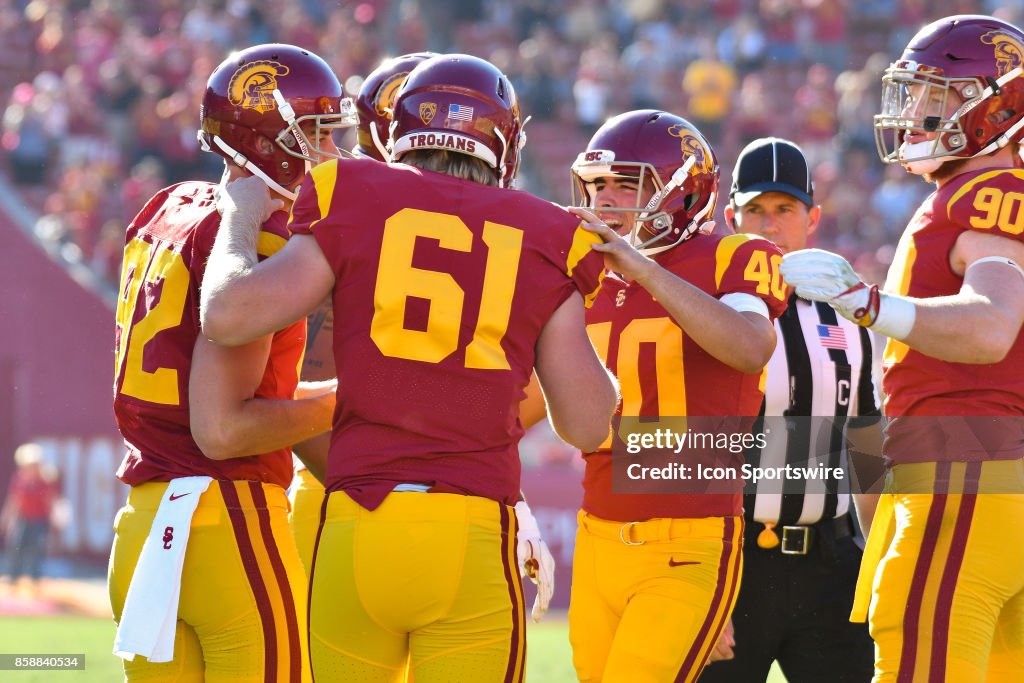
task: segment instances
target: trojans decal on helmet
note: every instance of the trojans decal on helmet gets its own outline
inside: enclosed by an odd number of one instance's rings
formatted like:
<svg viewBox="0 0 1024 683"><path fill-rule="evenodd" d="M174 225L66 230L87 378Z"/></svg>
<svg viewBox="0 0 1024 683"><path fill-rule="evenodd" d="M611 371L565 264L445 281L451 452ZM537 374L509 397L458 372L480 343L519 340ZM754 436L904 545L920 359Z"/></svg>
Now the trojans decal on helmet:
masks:
<svg viewBox="0 0 1024 683"><path fill-rule="evenodd" d="M672 125L668 129L669 135L680 138L680 148L684 160L688 157L692 157L696 160L689 170L689 175L697 175L703 173L712 173L714 162L707 153L703 145L686 125L682 123Z"/></svg>
<svg viewBox="0 0 1024 683"><path fill-rule="evenodd" d="M1013 69L1021 66L1024 61L1024 48L1018 38L1004 30L992 30L980 37L983 43L995 46L995 58L998 76L1002 76Z"/></svg>
<svg viewBox="0 0 1024 683"><path fill-rule="evenodd" d="M228 85L228 98L231 103L245 109L253 109L260 113L274 110L277 106L273 96L273 91L278 89L278 77L289 74L289 68L275 61L267 60L242 65L232 76Z"/></svg>

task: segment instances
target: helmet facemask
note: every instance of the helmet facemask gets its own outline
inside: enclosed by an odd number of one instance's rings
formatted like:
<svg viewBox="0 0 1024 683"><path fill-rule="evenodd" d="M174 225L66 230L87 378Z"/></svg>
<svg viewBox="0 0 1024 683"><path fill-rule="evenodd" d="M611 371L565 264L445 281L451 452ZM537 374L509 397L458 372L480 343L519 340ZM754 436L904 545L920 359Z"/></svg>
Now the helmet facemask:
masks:
<svg viewBox="0 0 1024 683"><path fill-rule="evenodd" d="M356 127L358 123L358 119L353 101L347 97L341 99L339 113L311 114L296 117L293 107L283 96L279 90L275 89L273 95L286 126L277 136L274 143L287 154L305 161L309 171L309 166L333 158L351 157L352 155L342 149L334 139L336 152L320 148L320 141L326 132L333 138L335 131ZM306 130L310 131L312 135L307 135Z"/></svg>
<svg viewBox="0 0 1024 683"><path fill-rule="evenodd" d="M976 77L945 77L939 69L903 59L893 64L883 75L882 112L874 117L876 146L883 163L902 163L911 173L920 174L934 173L946 162L991 154L1015 139L1017 132L1024 123L1023 118L976 151L971 153L971 131L964 128L976 128L967 119L972 112L990 117L1000 115L1001 104L990 99L1001 94L1004 87L1024 72L1019 66L998 78L986 78L987 83ZM918 135L928 137L911 143L907 137Z"/></svg>
<svg viewBox="0 0 1024 683"><path fill-rule="evenodd" d="M572 166L572 204L603 214L617 214L633 219L627 240L641 253L651 256L675 247L706 224L705 220L715 204L713 195L703 210L697 213L686 226L674 226L673 215L665 210L671 197L685 192L684 184L697 159L690 157L673 174L668 183L663 182L653 165L641 162L616 161L614 152L607 150L592 150L581 153ZM599 207L596 202L597 190L595 184L599 178L613 178L628 179L637 182L634 207ZM686 208L699 199L699 195L695 193L686 197ZM653 189L648 201L642 201L645 186Z"/></svg>

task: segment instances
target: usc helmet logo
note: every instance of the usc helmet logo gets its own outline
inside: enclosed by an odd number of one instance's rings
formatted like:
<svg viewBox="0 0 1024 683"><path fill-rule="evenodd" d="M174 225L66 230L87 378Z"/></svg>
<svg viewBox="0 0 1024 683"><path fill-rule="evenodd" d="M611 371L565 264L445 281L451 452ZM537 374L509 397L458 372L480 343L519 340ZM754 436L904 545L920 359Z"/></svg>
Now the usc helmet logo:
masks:
<svg viewBox="0 0 1024 683"><path fill-rule="evenodd" d="M388 117L393 105L396 93L404 82L409 72L405 71L393 75L383 82L379 89L373 103L374 109L377 114L382 117Z"/></svg>
<svg viewBox="0 0 1024 683"><path fill-rule="evenodd" d="M273 97L273 91L278 88L277 78L289 74L290 69L286 66L271 60L261 60L243 65L234 72L228 84L228 97L231 104L246 109L252 109L261 114L276 109L277 105Z"/></svg>
<svg viewBox="0 0 1024 683"><path fill-rule="evenodd" d="M1002 76L1013 69L1024 65L1024 47L1018 39L1010 33L999 30L992 30L980 37L984 44L993 45L998 75Z"/></svg>
<svg viewBox="0 0 1024 683"><path fill-rule="evenodd" d="M689 172L690 176L712 172L712 162L703 145L686 125L676 123L667 130L669 134L680 139L680 146L683 157L692 157L696 160Z"/></svg>

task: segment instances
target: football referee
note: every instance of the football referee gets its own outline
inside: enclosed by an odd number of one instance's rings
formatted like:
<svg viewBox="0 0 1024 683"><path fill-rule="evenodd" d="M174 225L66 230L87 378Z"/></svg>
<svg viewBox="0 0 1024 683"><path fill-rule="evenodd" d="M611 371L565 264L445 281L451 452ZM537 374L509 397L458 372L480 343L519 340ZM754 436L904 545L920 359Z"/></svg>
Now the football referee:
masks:
<svg viewBox="0 0 1024 683"><path fill-rule="evenodd" d="M774 660L778 661L789 683L869 683L873 672L873 645L865 625L848 622L862 552L854 542L850 478L824 481L762 481L744 497L746 524L743 578L730 629L726 628L699 683L764 683ZM747 456L762 467L807 466L823 462L830 467L847 467L846 431L859 432L856 439L880 442L881 420L872 378L872 345L867 330L845 320L826 304L804 301L792 296L783 315L774 323L780 340L769 363L763 409L769 429L764 450ZM761 138L749 144L738 157L725 216L738 232L755 234L774 241L784 253L804 248L820 219L821 208L813 203L813 187L806 159L797 144L778 138Z"/></svg>

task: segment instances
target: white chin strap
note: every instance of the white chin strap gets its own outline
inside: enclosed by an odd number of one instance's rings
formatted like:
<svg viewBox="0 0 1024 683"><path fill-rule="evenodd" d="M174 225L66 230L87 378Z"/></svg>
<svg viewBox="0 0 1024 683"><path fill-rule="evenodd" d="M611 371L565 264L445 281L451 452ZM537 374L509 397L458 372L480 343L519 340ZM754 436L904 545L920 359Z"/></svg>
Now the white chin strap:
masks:
<svg viewBox="0 0 1024 683"><path fill-rule="evenodd" d="M391 162L391 155L383 141L380 138L374 121L369 122L369 130L374 145L380 155L385 162Z"/></svg>
<svg viewBox="0 0 1024 683"><path fill-rule="evenodd" d="M288 190L272 179L242 154L235 150L218 136L211 135L214 144L237 165L245 169L265 182L269 188L290 201L295 201L297 194Z"/></svg>

